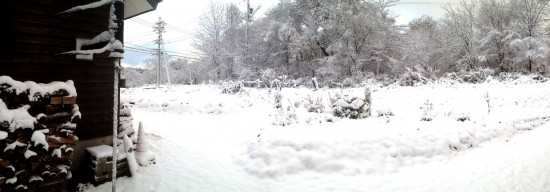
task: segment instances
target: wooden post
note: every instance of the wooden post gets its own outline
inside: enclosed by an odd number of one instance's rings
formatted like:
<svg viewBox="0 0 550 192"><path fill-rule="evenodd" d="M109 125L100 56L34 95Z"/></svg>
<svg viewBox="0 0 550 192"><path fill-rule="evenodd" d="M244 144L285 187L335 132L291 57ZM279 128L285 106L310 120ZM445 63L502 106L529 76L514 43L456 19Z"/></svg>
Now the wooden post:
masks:
<svg viewBox="0 0 550 192"><path fill-rule="evenodd" d="M112 192L116 192L116 183L118 151L117 142L119 114L120 88L119 90L120 68L120 59L121 61L120 55L125 51L121 50L114 50L114 49L110 52L120 52L120 54L109 58L114 68L114 72L113 79L114 77L113 87L114 91L113 100L113 124L112 131L113 129L112 138L113 153L112 168ZM116 26L110 26L109 30L111 34L109 34L113 37L111 41L118 40L123 43L123 29L124 7L124 3L120 1L111 0L111 4L110 13L109 23L113 22L117 24ZM112 18L114 14L117 18Z"/></svg>

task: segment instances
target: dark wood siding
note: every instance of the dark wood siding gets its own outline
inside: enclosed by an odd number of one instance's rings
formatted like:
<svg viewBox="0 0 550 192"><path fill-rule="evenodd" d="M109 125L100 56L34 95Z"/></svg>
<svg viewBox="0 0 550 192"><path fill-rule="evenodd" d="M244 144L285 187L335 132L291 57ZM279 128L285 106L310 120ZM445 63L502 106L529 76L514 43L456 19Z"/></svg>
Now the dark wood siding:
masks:
<svg viewBox="0 0 550 192"><path fill-rule="evenodd" d="M40 83L48 83L54 81L62 81L73 80L78 94L77 102L82 114L82 119L79 123L76 135L82 140L104 136L112 134L113 84L113 68L105 54L94 55L94 61L77 60L75 56L58 54L75 49L76 38L92 38L107 29L109 6L62 15L56 14L75 6L93 2L97 0L8 0L3 2L0 11L4 22L2 30L4 34L0 39L0 75L7 75L18 81L34 81Z"/></svg>

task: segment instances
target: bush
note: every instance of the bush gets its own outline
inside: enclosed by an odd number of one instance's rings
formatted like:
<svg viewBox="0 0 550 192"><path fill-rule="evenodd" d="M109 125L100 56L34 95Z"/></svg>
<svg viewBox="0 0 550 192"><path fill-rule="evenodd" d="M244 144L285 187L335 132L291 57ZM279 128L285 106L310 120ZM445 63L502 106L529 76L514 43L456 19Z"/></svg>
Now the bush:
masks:
<svg viewBox="0 0 550 192"><path fill-rule="evenodd" d="M226 82L221 85L223 86L222 93L225 94L234 94L240 92L243 85L241 82Z"/></svg>
<svg viewBox="0 0 550 192"><path fill-rule="evenodd" d="M404 73L398 81L400 86L414 86L426 84L431 81L431 80L423 75L421 70L415 68L414 67L412 71L410 68L406 68L407 70L408 71Z"/></svg>
<svg viewBox="0 0 550 192"><path fill-rule="evenodd" d="M358 119L365 118L369 116L368 111L370 111L370 106L362 99L356 98L350 99L352 100L347 101L341 98L340 97L333 105L333 115L339 117L341 117L353 119Z"/></svg>
<svg viewBox="0 0 550 192"><path fill-rule="evenodd" d="M355 83L353 79L351 78L346 78L342 83L342 87L344 88L348 88L353 87Z"/></svg>
<svg viewBox="0 0 550 192"><path fill-rule="evenodd" d="M356 119L366 118L371 116L371 92L369 88L365 88L365 99L355 98L349 99L351 100L346 100L342 98L338 98L333 104L333 115L337 117L341 117L345 118Z"/></svg>
<svg viewBox="0 0 550 192"><path fill-rule="evenodd" d="M283 96L281 92L279 91L275 91L274 96L274 106L277 110L277 114L275 114L275 120L273 123L274 125L283 126L289 125L297 122L298 121L296 113L296 107L300 105L297 103L287 105L283 105Z"/></svg>
<svg viewBox="0 0 550 192"><path fill-rule="evenodd" d="M324 105L322 99L322 97L318 97L314 98L310 95L304 101L304 106L308 112L321 113L325 112L324 111Z"/></svg>
<svg viewBox="0 0 550 192"><path fill-rule="evenodd" d="M479 68L474 70L468 71L463 70L446 74L445 77L446 78L457 81L461 83L470 83L477 84L485 82L488 78L495 75L496 74L494 70L493 69L485 68Z"/></svg>

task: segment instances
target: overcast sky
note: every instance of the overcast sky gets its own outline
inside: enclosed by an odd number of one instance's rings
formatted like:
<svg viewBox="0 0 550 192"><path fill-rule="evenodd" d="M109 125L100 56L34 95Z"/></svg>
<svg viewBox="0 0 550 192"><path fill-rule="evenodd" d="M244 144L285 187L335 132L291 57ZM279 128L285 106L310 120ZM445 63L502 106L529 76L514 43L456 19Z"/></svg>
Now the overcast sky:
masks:
<svg viewBox="0 0 550 192"><path fill-rule="evenodd" d="M157 48L153 42L157 36L153 31L152 26L161 17L168 25L164 38L166 43L165 48L172 54L189 57L195 57L196 54L191 45L193 33L196 31L198 18L203 12L210 0L195 0L191 1L177 0L164 0L158 6L156 10L125 21L124 39L126 47L151 48ZM412 19L417 18L425 14L433 17L437 19L443 16L444 12L441 6L448 3L455 3L459 0L400 0L397 5L391 8L392 13L397 16L397 24L406 24ZM136 66L142 64L145 59L154 57L150 54L138 53L126 49L125 58L123 61L123 65ZM250 0L251 6L254 7L261 6L260 12L265 12L271 7L277 4L278 0ZM246 0L213 0L216 2L224 3L233 2L243 9L246 7Z"/></svg>

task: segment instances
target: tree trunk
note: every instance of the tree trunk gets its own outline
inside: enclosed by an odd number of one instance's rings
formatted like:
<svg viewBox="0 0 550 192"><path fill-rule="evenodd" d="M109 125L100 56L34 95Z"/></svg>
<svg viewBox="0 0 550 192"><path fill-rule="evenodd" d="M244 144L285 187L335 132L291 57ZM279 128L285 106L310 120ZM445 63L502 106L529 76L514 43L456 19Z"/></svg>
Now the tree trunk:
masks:
<svg viewBox="0 0 550 192"><path fill-rule="evenodd" d="M529 59L529 72L533 72L533 59L532 61L530 57Z"/></svg>
<svg viewBox="0 0 550 192"><path fill-rule="evenodd" d="M330 56L326 50L326 48L322 46L318 40L316 39L315 38L316 43L319 47L323 53L325 57L326 56Z"/></svg>

